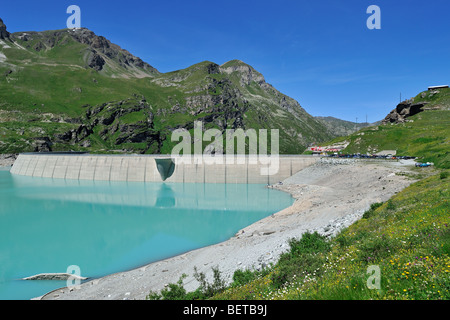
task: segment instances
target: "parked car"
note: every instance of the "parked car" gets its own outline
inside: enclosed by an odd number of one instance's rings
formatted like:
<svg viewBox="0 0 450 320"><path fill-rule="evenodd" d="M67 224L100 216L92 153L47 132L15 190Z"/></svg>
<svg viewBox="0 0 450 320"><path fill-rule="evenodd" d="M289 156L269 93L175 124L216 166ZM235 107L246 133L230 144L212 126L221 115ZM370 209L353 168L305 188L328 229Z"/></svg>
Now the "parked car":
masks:
<svg viewBox="0 0 450 320"><path fill-rule="evenodd" d="M418 167L428 167L432 165L432 164L428 162L429 163L416 163L415 166Z"/></svg>

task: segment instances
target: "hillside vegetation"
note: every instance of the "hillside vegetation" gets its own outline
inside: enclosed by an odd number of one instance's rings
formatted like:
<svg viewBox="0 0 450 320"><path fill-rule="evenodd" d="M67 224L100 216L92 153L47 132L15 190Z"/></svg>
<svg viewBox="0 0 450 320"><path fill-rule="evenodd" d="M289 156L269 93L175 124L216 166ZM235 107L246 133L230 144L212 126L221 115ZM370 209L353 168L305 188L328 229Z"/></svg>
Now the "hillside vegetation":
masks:
<svg viewBox="0 0 450 320"><path fill-rule="evenodd" d="M143 153L169 153L176 143L171 142L171 133L176 129L183 128L192 132L195 121L202 121L205 129L216 128L223 133L228 129L269 129L278 129L280 134L280 153L301 153L310 142L328 140L332 137L323 124L307 113L297 101L281 93L265 81L263 75L247 64L239 60L233 60L221 65L207 61L196 64L185 69L167 73L163 73L104 38L87 29L8 33L4 25L0 43L0 153L16 153L32 151L69 151ZM133 137L125 138L131 132Z"/></svg>
<svg viewBox="0 0 450 320"><path fill-rule="evenodd" d="M376 124L364 123L360 123L352 122L331 117L321 117L317 116L315 118L324 124L327 128L330 133L335 137L346 136L351 134L362 129L363 128L375 125Z"/></svg>
<svg viewBox="0 0 450 320"><path fill-rule="evenodd" d="M397 150L397 155L412 156L419 157L421 162L432 162L438 167L450 169L450 89L440 89L437 93L427 92L422 92L412 99L414 103L423 102L429 102L424 106L424 111L409 117L405 123L396 123L380 125L364 128L357 132L348 136L337 138L326 144L331 144L345 141L349 142L348 147L341 152L346 153L375 153L384 150Z"/></svg>

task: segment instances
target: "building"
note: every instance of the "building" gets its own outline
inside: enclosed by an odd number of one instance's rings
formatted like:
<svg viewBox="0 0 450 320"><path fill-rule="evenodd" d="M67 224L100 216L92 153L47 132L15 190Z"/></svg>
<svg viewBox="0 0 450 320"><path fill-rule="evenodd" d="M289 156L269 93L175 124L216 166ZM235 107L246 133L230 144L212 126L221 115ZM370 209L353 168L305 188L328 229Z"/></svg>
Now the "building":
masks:
<svg viewBox="0 0 450 320"><path fill-rule="evenodd" d="M428 87L428 89L429 91L439 89L449 88L449 86L447 85L442 85L440 86L432 86Z"/></svg>

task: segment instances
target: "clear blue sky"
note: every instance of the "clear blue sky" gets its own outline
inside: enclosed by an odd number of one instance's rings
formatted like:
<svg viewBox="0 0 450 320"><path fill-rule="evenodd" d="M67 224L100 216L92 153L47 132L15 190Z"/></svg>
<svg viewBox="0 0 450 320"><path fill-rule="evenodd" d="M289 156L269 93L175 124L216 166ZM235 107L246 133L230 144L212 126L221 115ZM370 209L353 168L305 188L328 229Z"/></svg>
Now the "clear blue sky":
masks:
<svg viewBox="0 0 450 320"><path fill-rule="evenodd" d="M414 96L431 85L450 84L450 0L320 0L316 1L290 0L269 1L265 0L175 0L155 1L133 0L109 1L97 0L45 1L15 0L2 2L0 14L10 32L23 31L37 31L66 28L66 8L73 3L81 7L82 26L106 37L163 72L181 69L205 60L220 64L233 59L239 59L251 65L265 76L266 81L282 92L297 100L311 114L317 116L332 116L352 121L364 122L367 114L369 123L381 119L399 103L400 92L405 99ZM366 26L368 5L379 5L381 12L381 30L369 30Z"/></svg>

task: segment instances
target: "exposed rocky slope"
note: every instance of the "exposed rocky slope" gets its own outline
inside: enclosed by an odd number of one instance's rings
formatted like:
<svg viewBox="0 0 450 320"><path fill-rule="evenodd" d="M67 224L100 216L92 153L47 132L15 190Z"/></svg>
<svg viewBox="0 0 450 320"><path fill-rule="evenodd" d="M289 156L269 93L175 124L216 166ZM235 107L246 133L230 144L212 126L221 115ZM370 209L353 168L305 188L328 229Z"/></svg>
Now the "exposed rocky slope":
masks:
<svg viewBox="0 0 450 320"><path fill-rule="evenodd" d="M403 123L408 122L408 118L413 116L424 111L433 110L449 110L450 100L450 90L447 88L441 88L439 89L429 90L421 93L415 97L404 101L397 105L395 109L390 112L382 122L383 124L396 123Z"/></svg>
<svg viewBox="0 0 450 320"><path fill-rule="evenodd" d="M100 72L105 68L109 68L112 71L116 71L116 76L128 77L133 75L137 77L148 77L160 73L156 69L117 45L112 43L102 36L98 36L93 32L85 28L78 29L67 29L51 31L37 32L18 32L11 35L10 40L28 49L38 52L51 50L57 46L62 46L69 45L72 40L84 45L86 45L83 51L79 52L86 66Z"/></svg>
<svg viewBox="0 0 450 320"><path fill-rule="evenodd" d="M402 123L406 122L406 119L410 117L423 111L423 107L428 103L424 102L414 103L413 100L406 100L408 101L401 102L395 109L390 112L382 122L383 124L392 123Z"/></svg>
<svg viewBox="0 0 450 320"><path fill-rule="evenodd" d="M171 142L171 133L178 128L193 129L196 121L203 122L204 130L215 128L223 133L228 129L278 129L280 134L280 153L301 153L309 144L331 139L330 133L324 125L306 112L297 101L281 93L266 81L263 75L247 64L239 60L233 60L221 65L206 60L185 69L167 73L160 73L153 67L106 39L87 29L8 33L2 22L0 30L3 41L0 45L0 57L4 57L0 64L0 90L4 93L0 107L0 153L14 153L26 151L62 151L168 153L177 142Z"/></svg>
<svg viewBox="0 0 450 320"><path fill-rule="evenodd" d="M6 28L6 26L1 18L0 19L0 39L7 40L5 39L9 39L10 35Z"/></svg>

